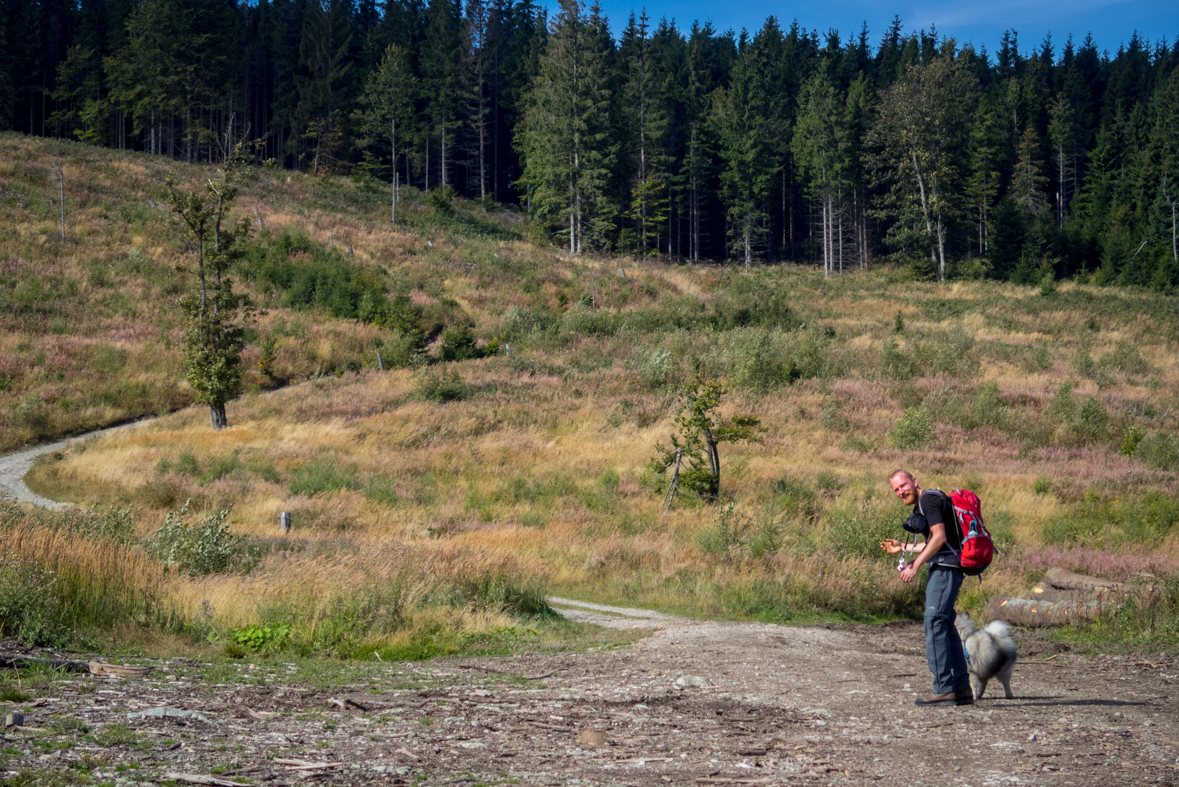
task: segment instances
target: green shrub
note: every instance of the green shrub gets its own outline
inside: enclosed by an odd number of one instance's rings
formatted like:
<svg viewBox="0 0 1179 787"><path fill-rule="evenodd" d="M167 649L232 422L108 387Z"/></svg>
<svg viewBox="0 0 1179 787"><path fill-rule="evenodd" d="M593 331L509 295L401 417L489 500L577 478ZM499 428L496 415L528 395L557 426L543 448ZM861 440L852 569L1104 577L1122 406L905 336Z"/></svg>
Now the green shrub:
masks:
<svg viewBox="0 0 1179 787"><path fill-rule="evenodd" d="M364 491L365 498L371 501L390 506L395 505L399 499L396 489L396 483L395 479L382 475L374 475L367 480Z"/></svg>
<svg viewBox="0 0 1179 787"><path fill-rule="evenodd" d="M819 496L814 489L802 480L785 476L774 482L773 491L777 504L781 509L784 516L791 520L800 520L807 523L812 523L816 522L822 510Z"/></svg>
<svg viewBox="0 0 1179 787"><path fill-rule="evenodd" d="M1008 408L1001 396L998 384L992 381L983 384L977 389L973 403L970 409L969 418L971 425L975 427L988 426L1001 428L1006 424Z"/></svg>
<svg viewBox="0 0 1179 787"><path fill-rule="evenodd" d="M1070 424L1072 431L1077 435L1079 439L1087 443L1099 441L1107 437L1109 418L1102 403L1095 397L1089 397L1082 404Z"/></svg>
<svg viewBox="0 0 1179 787"><path fill-rule="evenodd" d="M241 466L238 454L234 454L213 458L199 475L199 479L202 484L214 482L228 475Z"/></svg>
<svg viewBox="0 0 1179 787"><path fill-rule="evenodd" d="M1179 440L1174 435L1164 432L1155 432L1142 439L1136 450L1136 456L1141 457L1148 467L1153 470L1172 471L1179 471Z"/></svg>
<svg viewBox="0 0 1179 787"><path fill-rule="evenodd" d="M1064 378L1053 397L1050 401L1046 411L1048 416L1057 423L1065 423L1070 421L1076 416L1078 409L1074 395L1076 381L1070 378Z"/></svg>
<svg viewBox="0 0 1179 787"><path fill-rule="evenodd" d="M275 484L280 484L282 480L281 475L277 468L271 460L252 460L247 465L247 469L256 475L262 480L268 483Z"/></svg>
<svg viewBox="0 0 1179 787"><path fill-rule="evenodd" d="M836 492L840 490L842 486L838 475L832 471L828 470L824 470L819 472L816 477L815 484L816 489L825 492Z"/></svg>
<svg viewBox="0 0 1179 787"><path fill-rule="evenodd" d="M336 459L330 458L312 462L296 470L289 485L290 494L311 497L315 494L347 489L356 489L359 485L357 466L353 464L341 466Z"/></svg>
<svg viewBox="0 0 1179 787"><path fill-rule="evenodd" d="M1157 492L1121 497L1107 495L1094 488L1086 491L1082 500L1070 506L1045 524L1043 534L1046 542L1053 545L1079 545L1092 548L1117 548L1128 544L1157 548L1166 540L1179 520L1179 501L1165 493Z"/></svg>
<svg viewBox="0 0 1179 787"><path fill-rule="evenodd" d="M416 393L421 400L442 403L458 401L471 397L475 391L475 387L465 382L456 369L428 371L419 374L415 381Z"/></svg>
<svg viewBox="0 0 1179 787"><path fill-rule="evenodd" d="M144 543L148 553L162 562L170 569L194 576L199 576L224 572L229 568L243 539L230 533L226 520L230 512L227 508L219 512L206 514L197 525L189 526L183 521L189 513L190 498L180 510L167 514L165 524Z"/></svg>
<svg viewBox="0 0 1179 787"><path fill-rule="evenodd" d="M1048 347L1042 344L1027 355L1021 365L1021 367L1025 372L1034 373L1046 372L1052 368L1053 362Z"/></svg>
<svg viewBox="0 0 1179 787"><path fill-rule="evenodd" d="M543 330L547 322L546 316L519 306L513 305L506 310L500 320L500 328L499 335L506 341L518 341L526 337L535 330Z"/></svg>
<svg viewBox="0 0 1179 787"><path fill-rule="evenodd" d="M425 351L425 335L421 331L412 330L407 333L396 331L385 341L382 350L382 361L385 368L390 369L404 368L420 366L426 362Z"/></svg>
<svg viewBox="0 0 1179 787"><path fill-rule="evenodd" d="M785 524L783 520L783 514L777 505L777 501L771 500L754 521L752 531L749 535L747 543L748 554L753 558L758 558L775 554L781 550L785 543L786 537Z"/></svg>
<svg viewBox="0 0 1179 787"><path fill-rule="evenodd" d="M1033 483L1033 490L1036 495L1043 495L1049 493L1053 487L1053 483L1051 479L1045 476L1038 476Z"/></svg>
<svg viewBox="0 0 1179 787"><path fill-rule="evenodd" d="M336 249L325 250L302 234L286 231L274 238L265 235L246 249L238 269L243 279L266 284L282 293L281 302L287 306L323 307L336 318L362 319L366 322L383 322L389 310L383 287L374 275L351 263Z"/></svg>
<svg viewBox="0 0 1179 787"><path fill-rule="evenodd" d="M711 527L701 530L696 537L697 546L702 553L724 559L739 557L751 525L748 519L736 512L734 502L730 501L717 507L714 514L714 523Z"/></svg>
<svg viewBox="0 0 1179 787"><path fill-rule="evenodd" d="M477 345L475 336L467 325L444 332L438 358L443 361L459 361L482 357L482 353Z"/></svg>
<svg viewBox="0 0 1179 787"><path fill-rule="evenodd" d="M935 441L936 435L933 422L928 409L923 406L908 409L903 416L896 420L893 430L889 434L890 439L895 447L902 450L910 450L922 448L930 445Z"/></svg>
<svg viewBox="0 0 1179 787"><path fill-rule="evenodd" d="M1014 532L1015 518L1006 508L992 511L984 512L984 522L997 551L1003 554L1011 554L1016 548L1016 544Z"/></svg>
<svg viewBox="0 0 1179 787"><path fill-rule="evenodd" d="M644 353L637 364L638 378L645 389L653 391L666 386L670 378L673 366L671 353L665 350L653 350L648 353Z"/></svg>
<svg viewBox="0 0 1179 787"><path fill-rule="evenodd" d="M1120 453L1126 456L1133 456L1136 452L1143 439L1146 435L1146 431L1144 427L1135 424L1127 428L1124 433L1119 448Z"/></svg>
<svg viewBox="0 0 1179 787"><path fill-rule="evenodd" d="M887 538L898 538L904 535L901 525L903 517L897 505L878 505L869 500L857 504L848 501L828 509L824 517L827 523L825 539L842 554L878 559L882 552L878 544Z"/></svg>
<svg viewBox="0 0 1179 787"><path fill-rule="evenodd" d="M72 638L70 630L59 621L55 572L35 561L23 559L15 554L0 557L0 636L8 636L33 646L63 647Z"/></svg>
<svg viewBox="0 0 1179 787"><path fill-rule="evenodd" d="M175 471L191 477L196 478L201 474L201 469L198 461L193 453L186 451L181 453L176 463L172 466Z"/></svg>
<svg viewBox="0 0 1179 787"><path fill-rule="evenodd" d="M1115 350L1102 357L1097 363L1098 367L1108 370L1112 373L1121 373L1122 375L1139 377L1147 375L1151 370L1150 364L1143 359L1137 345L1133 342L1125 340L1117 342Z"/></svg>

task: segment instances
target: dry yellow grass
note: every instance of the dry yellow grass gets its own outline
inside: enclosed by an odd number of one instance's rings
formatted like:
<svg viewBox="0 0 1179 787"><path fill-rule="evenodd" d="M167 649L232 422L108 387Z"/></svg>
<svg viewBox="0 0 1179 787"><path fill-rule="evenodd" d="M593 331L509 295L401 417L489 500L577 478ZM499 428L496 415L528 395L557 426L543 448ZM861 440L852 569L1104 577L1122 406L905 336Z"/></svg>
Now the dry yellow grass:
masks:
<svg viewBox="0 0 1179 787"><path fill-rule="evenodd" d="M982 485L985 510L999 513L1016 544L1029 551L1048 547L1045 528L1079 506L1087 489L1114 498L1128 490L1175 495L1175 477L1117 452L1122 430L1136 423L1159 433L1176 430L1170 402L1179 385L1174 299L1063 283L1052 300L1035 289L991 282L914 283L878 270L827 281L810 269L783 265L753 272L753 287L740 269L565 256L503 237L472 241L432 226L394 232L384 221L349 212L347 185L292 175L281 187L260 182L238 201L244 215L257 210L268 228L297 225L318 243L354 246L356 263L384 270L415 303L433 308L452 298L483 340L500 335L508 307L526 309L540 327L513 340L513 355L453 365L471 391L458 402L425 401L418 391L426 372L346 373L344 360L361 357L385 337L379 329L276 309L258 320L259 334L285 323L275 349L297 383L321 366L341 374L269 394L251 393L230 404L230 429L214 433L203 411L185 410L108 438L38 469L39 483L84 501L125 499L139 508L144 535L190 495L201 511L231 506L233 531L253 537L274 537L280 510L294 513L293 541L308 549L340 539L374 554L364 571L379 573L385 549L428 555L436 577L456 554L479 555L476 574L511 558L569 592L720 609L725 614L755 614L758 582L797 602L895 585L890 566L838 550L831 512L886 511L891 501L884 474L895 466L910 466L927 486ZM763 443L722 447L723 487L743 517L756 518L782 479L808 484L819 499L817 523L786 517L789 545L768 559L707 554L700 539L716 526L714 507L683 500L670 514L659 514L660 492L644 466L672 429L671 396L697 360L729 379L748 371L748 349L760 328L698 319L719 303L749 297L749 290L783 292L805 330L768 332L776 363L810 340L823 357L822 375L788 384L778 379L732 392L723 411L755 414L767 429ZM309 608L335 597L343 569L289 555L248 578L181 582L175 592L190 616L206 598L233 625L260 620L258 602L294 599L304 576L325 584ZM165 229L150 221L122 228L93 205L77 218L112 261L134 246L161 267L176 263L179 253ZM146 339L124 324L102 341L128 355L126 381L144 381L175 360L178 337ZM1076 405L1093 397L1108 418L1101 439L1080 438L1073 423L1043 417L1066 377L1077 378ZM888 436L899 416L918 403L934 409L940 440L924 449L899 450ZM0 335L0 351L28 362L38 349L64 356L82 346L86 336L43 338L15 333ZM124 179L147 189L163 170L124 159L90 176L98 184ZM1009 424L973 423L968 416L983 382L997 384ZM54 229L46 217L32 216L18 230L35 243ZM570 307L594 288L599 301L598 323ZM1145 372L1120 372L1115 355L1137 347ZM885 368L881 357L895 351L919 366L902 374ZM987 588L1023 581L1021 565L1010 573L997 565ZM947 351L970 356L963 369L931 369ZM1149 545L1169 560L1179 560L1175 535ZM120 402L89 410L97 419L121 417ZM654 357L667 352L665 376L644 376ZM44 402L57 403L56 382L44 380ZM1085 351L1103 374L1078 371ZM154 292L135 283L130 292L146 302ZM813 489L823 473L835 477L830 489ZM1041 475L1054 484L1046 493L1032 491ZM652 316L622 326L624 316ZM893 333L898 311L905 330ZM246 354L256 367L258 346Z"/></svg>

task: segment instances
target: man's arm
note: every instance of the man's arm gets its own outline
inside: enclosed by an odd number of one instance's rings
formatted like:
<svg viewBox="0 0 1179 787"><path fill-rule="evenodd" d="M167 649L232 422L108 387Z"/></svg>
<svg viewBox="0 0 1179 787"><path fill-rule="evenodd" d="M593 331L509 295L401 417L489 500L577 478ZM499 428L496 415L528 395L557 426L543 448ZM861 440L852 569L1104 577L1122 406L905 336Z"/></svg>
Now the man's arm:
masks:
<svg viewBox="0 0 1179 787"><path fill-rule="evenodd" d="M905 583L912 581L920 567L939 551L946 542L945 524L941 523L934 524L930 523L930 536L917 552L917 558L901 572L901 578Z"/></svg>
<svg viewBox="0 0 1179 787"><path fill-rule="evenodd" d="M880 547L886 552L890 554L897 554L903 552L920 553L925 547L925 542L909 544L907 543L903 544L895 539L890 538L880 543Z"/></svg>

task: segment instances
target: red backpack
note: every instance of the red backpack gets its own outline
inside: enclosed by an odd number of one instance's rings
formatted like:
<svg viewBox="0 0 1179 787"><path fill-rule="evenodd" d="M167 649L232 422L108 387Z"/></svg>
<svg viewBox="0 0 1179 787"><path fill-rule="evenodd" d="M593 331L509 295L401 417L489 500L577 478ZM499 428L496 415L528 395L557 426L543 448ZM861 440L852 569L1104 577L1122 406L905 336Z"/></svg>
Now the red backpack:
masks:
<svg viewBox="0 0 1179 787"><path fill-rule="evenodd" d="M961 540L960 565L963 572L970 576L978 576L990 565L994 556L994 544L983 522L981 511L981 502L977 495L969 490L953 489L949 494L958 526ZM938 489L941 494L947 494Z"/></svg>

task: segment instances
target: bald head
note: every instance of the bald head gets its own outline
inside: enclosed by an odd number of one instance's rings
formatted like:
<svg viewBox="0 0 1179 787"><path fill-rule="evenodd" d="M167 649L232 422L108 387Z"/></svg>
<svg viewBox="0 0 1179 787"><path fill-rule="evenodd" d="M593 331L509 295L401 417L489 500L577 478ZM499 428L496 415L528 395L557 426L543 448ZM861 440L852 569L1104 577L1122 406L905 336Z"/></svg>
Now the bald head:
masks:
<svg viewBox="0 0 1179 787"><path fill-rule="evenodd" d="M891 487L898 499L907 505L915 505L920 495L921 490L912 474L905 470L897 469L889 477Z"/></svg>

